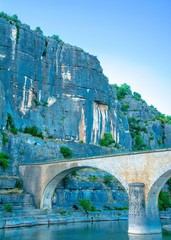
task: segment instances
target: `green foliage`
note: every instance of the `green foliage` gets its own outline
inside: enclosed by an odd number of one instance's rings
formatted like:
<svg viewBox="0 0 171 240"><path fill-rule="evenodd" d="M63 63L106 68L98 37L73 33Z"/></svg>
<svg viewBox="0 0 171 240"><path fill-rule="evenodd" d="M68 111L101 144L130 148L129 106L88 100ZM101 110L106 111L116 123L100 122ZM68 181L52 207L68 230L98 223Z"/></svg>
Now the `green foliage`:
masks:
<svg viewBox="0 0 171 240"><path fill-rule="evenodd" d="M161 123L166 124L171 124L171 116L167 116L164 114L159 113L158 117L155 119L161 121Z"/></svg>
<svg viewBox="0 0 171 240"><path fill-rule="evenodd" d="M77 211L79 208L78 206L74 204L72 207L73 207L73 209Z"/></svg>
<svg viewBox="0 0 171 240"><path fill-rule="evenodd" d="M107 148L110 144L115 143L115 142L111 133L104 133L104 137L100 140L100 145L102 146L106 146Z"/></svg>
<svg viewBox="0 0 171 240"><path fill-rule="evenodd" d="M33 136L38 137L44 139L44 137L42 133L43 132L38 132L38 129L35 125L31 127L25 127L24 132L25 133L31 134Z"/></svg>
<svg viewBox="0 0 171 240"><path fill-rule="evenodd" d="M147 145L145 144L143 139L141 135L139 134L137 135L136 135L134 140L135 140L133 148L133 151L138 151L145 150Z"/></svg>
<svg viewBox="0 0 171 240"><path fill-rule="evenodd" d="M6 14L7 13L1 12L0 13L0 18L2 18L6 20L11 24L15 25L17 29L17 34L16 39L18 43L19 35L19 28L21 24L21 21L19 20L17 15L15 14L11 16Z"/></svg>
<svg viewBox="0 0 171 240"><path fill-rule="evenodd" d="M39 101L35 98L33 101L34 101L36 107L40 106L41 105Z"/></svg>
<svg viewBox="0 0 171 240"><path fill-rule="evenodd" d="M89 181L93 182L96 182L98 178L96 177L98 176L92 175L94 176L89 176L88 180L89 178Z"/></svg>
<svg viewBox="0 0 171 240"><path fill-rule="evenodd" d="M127 112L129 108L129 104L122 104L121 109L125 114Z"/></svg>
<svg viewBox="0 0 171 240"><path fill-rule="evenodd" d="M144 148L145 146L146 148L146 144L145 144L143 139L141 135L139 134L135 136L135 143L134 150L143 150Z"/></svg>
<svg viewBox="0 0 171 240"><path fill-rule="evenodd" d="M78 171L73 171L71 174L72 177L76 177L78 175L77 172Z"/></svg>
<svg viewBox="0 0 171 240"><path fill-rule="evenodd" d="M109 184L111 184L113 180L113 176L109 175L105 175L103 178L103 182L108 185Z"/></svg>
<svg viewBox="0 0 171 240"><path fill-rule="evenodd" d="M159 195L158 203L159 207L159 210L161 211L165 210L164 211L168 208L171 207L171 200L170 196L168 192L161 191Z"/></svg>
<svg viewBox="0 0 171 240"><path fill-rule="evenodd" d="M79 201L79 205L83 208L86 213L89 211L95 211L95 207L94 206L89 199L80 199Z"/></svg>
<svg viewBox="0 0 171 240"><path fill-rule="evenodd" d="M15 188L19 189L23 189L21 188L23 187L21 182L18 178L16 181Z"/></svg>
<svg viewBox="0 0 171 240"><path fill-rule="evenodd" d="M162 229L162 236L167 236L171 237L171 232L163 228ZM168 239L168 238L167 237L167 239ZM170 239L170 238L169 237L169 239Z"/></svg>
<svg viewBox="0 0 171 240"><path fill-rule="evenodd" d="M71 216L72 214L72 213L68 211L68 212L66 211L62 211L58 213L61 214L59 215L66 216L66 215Z"/></svg>
<svg viewBox="0 0 171 240"><path fill-rule="evenodd" d="M35 32L42 34L43 34L43 32L39 26L37 28L36 26Z"/></svg>
<svg viewBox="0 0 171 240"><path fill-rule="evenodd" d="M171 194L171 177L167 182L166 184L168 185L170 194Z"/></svg>
<svg viewBox="0 0 171 240"><path fill-rule="evenodd" d="M11 114L9 113L7 113L7 114L6 129L10 131L14 134L17 134L18 131L16 127L15 126L13 118Z"/></svg>
<svg viewBox="0 0 171 240"><path fill-rule="evenodd" d="M89 69L90 65L90 62L87 61L87 66Z"/></svg>
<svg viewBox="0 0 171 240"><path fill-rule="evenodd" d="M2 139L3 145L7 145L6 144L8 141L9 140L6 133L4 132L0 133L2 134Z"/></svg>
<svg viewBox="0 0 171 240"><path fill-rule="evenodd" d="M47 137L49 138L47 139L51 139L55 138L51 135Z"/></svg>
<svg viewBox="0 0 171 240"><path fill-rule="evenodd" d="M113 208L111 206L105 205L103 207L104 210L113 210Z"/></svg>
<svg viewBox="0 0 171 240"><path fill-rule="evenodd" d="M12 213L13 211L13 206L9 204L5 204L4 207L5 211Z"/></svg>
<svg viewBox="0 0 171 240"><path fill-rule="evenodd" d="M133 92L133 98L137 100L138 101L142 100L141 97L141 95L139 93L135 92Z"/></svg>
<svg viewBox="0 0 171 240"><path fill-rule="evenodd" d="M2 152L0 152L0 166L2 167L4 171L8 168L10 161L9 162L9 157L6 153Z"/></svg>
<svg viewBox="0 0 171 240"><path fill-rule="evenodd" d="M64 43L60 38L59 36L54 34L55 35L53 35L50 37L54 39L59 43Z"/></svg>
<svg viewBox="0 0 171 240"><path fill-rule="evenodd" d="M43 106L48 106L48 102L43 102Z"/></svg>
<svg viewBox="0 0 171 240"><path fill-rule="evenodd" d="M14 127L13 117L12 117L10 113L7 113L6 129L8 130L11 129L13 127Z"/></svg>
<svg viewBox="0 0 171 240"><path fill-rule="evenodd" d="M15 128L11 128L11 132L16 135L18 132L18 130L14 127Z"/></svg>
<svg viewBox="0 0 171 240"><path fill-rule="evenodd" d="M64 158L71 158L72 156L72 151L67 147L62 146L60 149L60 151L62 154Z"/></svg>
<svg viewBox="0 0 171 240"><path fill-rule="evenodd" d="M126 95L132 94L132 92L130 86L125 83L123 84L119 87L118 85L114 84L113 86L117 91L117 99L119 100L124 99Z"/></svg>
<svg viewBox="0 0 171 240"><path fill-rule="evenodd" d="M140 120L138 120L132 117L130 117L129 119L128 117L129 128L133 141L133 150L136 151L144 150L146 148L146 144L145 144L143 139L141 135L141 131L142 132L148 133L147 129L143 126L142 128L139 124Z"/></svg>
<svg viewBox="0 0 171 240"><path fill-rule="evenodd" d="M76 47L76 50L80 52L83 52L83 49L79 47Z"/></svg>
<svg viewBox="0 0 171 240"><path fill-rule="evenodd" d="M21 21L19 20L17 15L15 14L11 16L12 15L7 15L6 13L2 12L0 12L0 18L2 18L8 21L8 22L17 26L20 26L21 25Z"/></svg>
<svg viewBox="0 0 171 240"><path fill-rule="evenodd" d="M122 210L120 211L124 210L128 210L130 208L126 207L114 207L114 210Z"/></svg>

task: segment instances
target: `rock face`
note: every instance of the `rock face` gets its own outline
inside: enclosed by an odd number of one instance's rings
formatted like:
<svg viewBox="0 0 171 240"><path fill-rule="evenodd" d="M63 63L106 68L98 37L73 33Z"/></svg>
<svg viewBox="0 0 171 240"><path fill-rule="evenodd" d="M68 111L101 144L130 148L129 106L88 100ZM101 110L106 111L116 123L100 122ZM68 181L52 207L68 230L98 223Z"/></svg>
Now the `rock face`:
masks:
<svg viewBox="0 0 171 240"><path fill-rule="evenodd" d="M128 209L128 196L126 192L120 183L113 177L104 172L98 170L90 169L83 169L73 173L66 177L64 179L57 187L54 194L52 201L53 205L53 210L60 207L65 208L72 208L74 204L80 207L79 200L84 199L89 199L96 209Z"/></svg>
<svg viewBox="0 0 171 240"><path fill-rule="evenodd" d="M121 105L121 109L127 117L129 125L129 130L131 134L133 150L141 150L161 148L167 148L171 147L171 117L160 113L154 106L148 106L146 102L142 99L140 94L136 93L132 93L131 89L127 84L123 84L121 87L115 86L117 90L117 97L119 97ZM124 94L122 96L121 94L124 90Z"/></svg>
<svg viewBox="0 0 171 240"><path fill-rule="evenodd" d="M90 144L98 144L105 132L111 132L116 142L123 146L123 148L131 149L131 138L129 133L127 120L123 115L119 117L118 103L115 97L116 93L110 87L97 58L85 52L81 49L51 38L46 38L41 34L31 30L25 25L15 26L0 18L0 117L0 125L2 130L6 126L7 116L9 112L13 117L15 125L18 129L23 129L28 126L36 125L45 137L52 136L57 139L79 141Z"/></svg>

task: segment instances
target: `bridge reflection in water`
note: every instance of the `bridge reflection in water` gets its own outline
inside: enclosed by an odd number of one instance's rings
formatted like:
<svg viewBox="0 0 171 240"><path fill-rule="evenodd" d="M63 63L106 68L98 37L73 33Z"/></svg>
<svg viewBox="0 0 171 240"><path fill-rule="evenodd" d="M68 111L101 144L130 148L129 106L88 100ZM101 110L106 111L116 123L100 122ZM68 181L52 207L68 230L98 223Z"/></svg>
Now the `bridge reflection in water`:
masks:
<svg viewBox="0 0 171 240"><path fill-rule="evenodd" d="M129 240L162 240L163 239L162 234L158 234L144 235L139 235L129 234Z"/></svg>

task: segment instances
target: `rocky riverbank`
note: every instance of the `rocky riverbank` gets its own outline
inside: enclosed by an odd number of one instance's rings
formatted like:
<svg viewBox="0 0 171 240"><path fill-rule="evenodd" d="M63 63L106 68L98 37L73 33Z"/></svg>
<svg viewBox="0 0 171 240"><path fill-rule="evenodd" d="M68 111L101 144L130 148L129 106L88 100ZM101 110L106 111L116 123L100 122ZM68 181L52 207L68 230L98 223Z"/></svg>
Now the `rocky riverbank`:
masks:
<svg viewBox="0 0 171 240"><path fill-rule="evenodd" d="M70 211L66 212L67 211L57 212L53 210L49 211L38 210L37 208L37 210L17 211L13 213L6 213L6 216L1 218L0 223L0 228L9 228L28 227L38 225L63 224L61 223L65 223L84 222L105 221L114 221L127 220L128 218L128 211L104 211L100 212L98 211L86 213L82 212L74 212Z"/></svg>

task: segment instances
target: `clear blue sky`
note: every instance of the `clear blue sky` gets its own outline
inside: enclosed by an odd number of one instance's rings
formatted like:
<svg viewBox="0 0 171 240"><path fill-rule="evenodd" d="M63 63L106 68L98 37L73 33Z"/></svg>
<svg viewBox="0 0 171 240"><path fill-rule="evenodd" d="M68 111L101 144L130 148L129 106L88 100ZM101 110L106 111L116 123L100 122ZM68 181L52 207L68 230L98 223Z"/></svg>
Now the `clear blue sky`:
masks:
<svg viewBox="0 0 171 240"><path fill-rule="evenodd" d="M63 41L80 47L92 54L97 56L100 61L105 74L109 78L109 82L119 84L126 83L130 85L133 91L139 92L147 103L155 106L158 110L167 115L171 115L171 0L45 0L31 0L27 1L21 0L0 0L0 11L3 11L11 15L16 14L23 23L27 23L33 29L40 25L45 35L59 35Z"/></svg>

